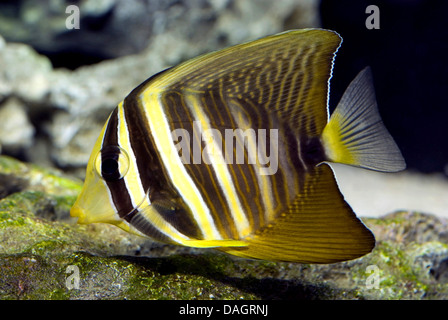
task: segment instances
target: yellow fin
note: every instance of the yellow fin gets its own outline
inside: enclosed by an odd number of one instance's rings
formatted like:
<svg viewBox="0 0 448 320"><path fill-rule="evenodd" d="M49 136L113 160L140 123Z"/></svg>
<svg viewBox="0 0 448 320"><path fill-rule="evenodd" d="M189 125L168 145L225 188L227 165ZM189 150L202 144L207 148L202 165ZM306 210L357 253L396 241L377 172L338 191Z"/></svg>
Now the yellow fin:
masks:
<svg viewBox="0 0 448 320"><path fill-rule="evenodd" d="M181 243L186 246L200 248L209 248L228 247L246 247L247 245L248 244L243 241L237 240L186 240Z"/></svg>
<svg viewBox="0 0 448 320"><path fill-rule="evenodd" d="M324 130L322 136L322 142L324 146L326 155L329 161L347 164L380 171L389 172L395 172L405 169L405 163L398 147L388 132L380 118L376 102L370 69L365 67L351 83L345 92Z"/></svg>
<svg viewBox="0 0 448 320"><path fill-rule="evenodd" d="M335 55L342 41L341 37L336 32L322 29L303 29L287 31L199 56L170 69L146 81L133 91L137 93L148 90L161 95L174 91L184 94L196 94L200 96L211 90L222 96L221 100L225 103L227 108L237 108L248 105L265 110L269 113L276 113L282 121L289 122L292 128L297 128L302 121L301 115L306 113L309 124L305 129L309 135L320 135L329 118L326 106L328 93L328 82L331 75ZM247 107L242 107L242 112L247 112Z"/></svg>
<svg viewBox="0 0 448 320"><path fill-rule="evenodd" d="M312 173L307 174L303 193L299 194L287 211L266 227L260 230L250 237L244 240L249 246L242 248L218 248L218 249L237 256L274 261L284 261L304 263L333 263L357 258L370 252L375 245L375 239L373 235L355 215L340 193L331 168L326 164L320 164Z"/></svg>

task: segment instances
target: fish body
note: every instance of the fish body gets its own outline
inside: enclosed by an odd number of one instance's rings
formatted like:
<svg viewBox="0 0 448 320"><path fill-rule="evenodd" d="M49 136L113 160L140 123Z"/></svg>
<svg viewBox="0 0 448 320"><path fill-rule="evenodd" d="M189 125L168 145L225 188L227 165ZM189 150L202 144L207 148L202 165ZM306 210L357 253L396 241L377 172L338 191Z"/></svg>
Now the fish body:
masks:
<svg viewBox="0 0 448 320"><path fill-rule="evenodd" d="M336 32L318 29L306 29L282 33L200 56L154 75L132 91L110 115L94 147L87 166L84 187L70 213L81 223L105 222L113 224L127 231L167 243L202 248L215 248L237 256L259 259L308 263L329 263L357 258L371 251L375 244L374 236L356 216L340 192L329 162L337 162L387 172L399 171L406 167L400 151L382 123L377 108L369 69L362 70L349 86L330 118L328 110L328 93L334 58L342 40Z"/></svg>

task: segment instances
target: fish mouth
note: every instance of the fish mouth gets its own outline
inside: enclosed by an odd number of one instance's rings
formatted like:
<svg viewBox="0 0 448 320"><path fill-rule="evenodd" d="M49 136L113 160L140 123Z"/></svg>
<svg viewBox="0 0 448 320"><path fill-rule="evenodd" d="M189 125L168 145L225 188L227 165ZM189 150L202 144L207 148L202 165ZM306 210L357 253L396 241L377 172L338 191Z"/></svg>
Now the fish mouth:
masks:
<svg viewBox="0 0 448 320"><path fill-rule="evenodd" d="M97 192L99 191L94 189L83 192L78 198L70 210L70 216L77 219L77 224L103 223L107 223L117 225L121 225L124 223L128 223L131 218L137 213L144 210L144 207L151 206L151 202L149 199L149 190L147 190L141 200L134 206L122 211L117 211L115 207L111 205L108 198L106 198L107 194L106 192Z"/></svg>

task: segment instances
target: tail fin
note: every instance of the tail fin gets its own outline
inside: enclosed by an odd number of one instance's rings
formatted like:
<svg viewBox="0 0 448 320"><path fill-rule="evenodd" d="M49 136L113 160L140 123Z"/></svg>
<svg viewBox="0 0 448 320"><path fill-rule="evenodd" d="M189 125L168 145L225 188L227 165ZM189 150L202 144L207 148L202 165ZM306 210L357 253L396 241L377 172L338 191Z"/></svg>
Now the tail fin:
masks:
<svg viewBox="0 0 448 320"><path fill-rule="evenodd" d="M364 68L349 85L325 128L322 135L322 140L328 160L334 162L342 163L385 172L395 172L405 169L405 162L396 144L384 125L379 114L375 97L370 68Z"/></svg>

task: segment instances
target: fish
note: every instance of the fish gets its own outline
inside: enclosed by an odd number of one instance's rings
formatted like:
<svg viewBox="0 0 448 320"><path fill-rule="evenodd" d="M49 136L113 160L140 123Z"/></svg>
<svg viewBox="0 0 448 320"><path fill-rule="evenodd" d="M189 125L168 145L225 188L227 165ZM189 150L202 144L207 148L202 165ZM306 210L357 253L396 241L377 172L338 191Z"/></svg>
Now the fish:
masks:
<svg viewBox="0 0 448 320"><path fill-rule="evenodd" d="M87 165L84 185L70 213L82 224L110 223L130 233L150 238L157 242L197 248L213 248L241 258L316 264L332 263L359 258L371 252L375 246L375 236L355 214L339 189L331 163L339 163L384 172L396 172L405 169L405 161L397 145L381 120L374 92L372 73L369 67L364 68L349 85L334 111L329 115L329 93L334 61L343 39L337 32L323 29L301 29L283 32L199 56L153 75L129 93L110 114L94 146Z"/></svg>

